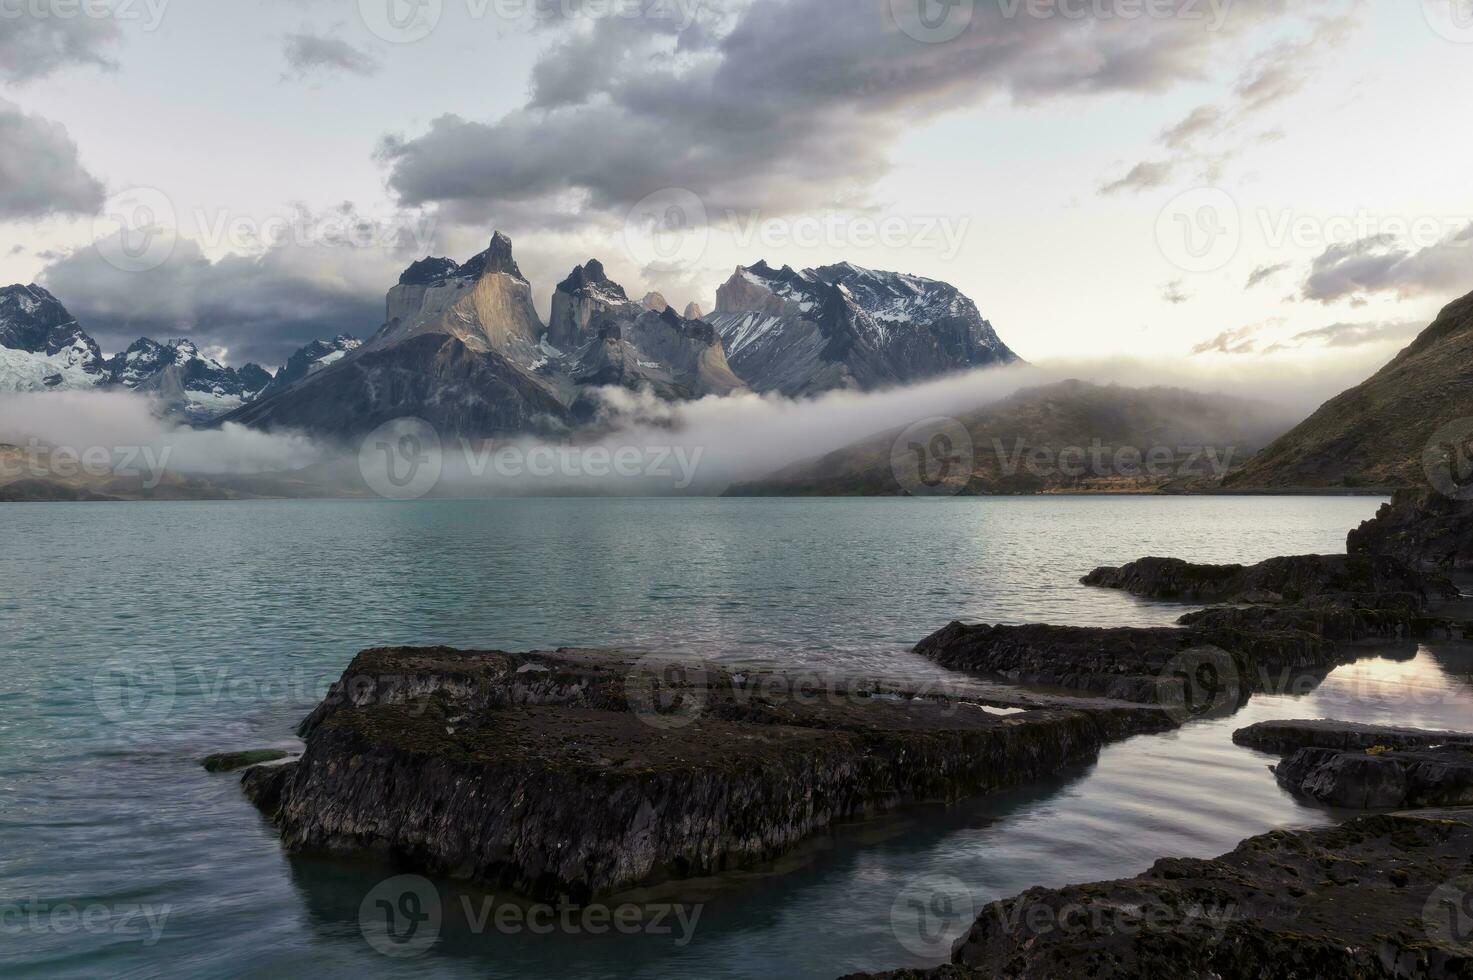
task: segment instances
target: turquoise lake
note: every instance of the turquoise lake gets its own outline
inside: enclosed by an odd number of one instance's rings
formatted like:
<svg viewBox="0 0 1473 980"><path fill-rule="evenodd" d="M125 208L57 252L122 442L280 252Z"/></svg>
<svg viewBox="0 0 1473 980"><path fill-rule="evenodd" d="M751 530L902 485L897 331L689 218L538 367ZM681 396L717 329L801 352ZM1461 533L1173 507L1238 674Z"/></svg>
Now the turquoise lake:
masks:
<svg viewBox="0 0 1473 980"><path fill-rule="evenodd" d="M790 870L694 884L678 900L701 908L688 936L483 931L450 921L420 957L385 957L366 940L359 911L390 868L287 856L231 776L205 774L197 760L214 751L297 745L292 730L360 648L397 643L525 650L580 645L676 650L737 662L898 676L937 673L908 648L951 620L1164 626L1185 610L1078 585L1091 568L1157 554L1218 563L1344 549L1345 534L1381 504L1373 498L1039 498L948 500L716 500L704 499L42 504L0 506L0 976L13 977L601 977L831 980L848 972L936 964L946 954L916 947L901 896L940 881L973 909L1031 887L1139 874L1160 856L1214 856L1271 827L1311 827L1337 819L1280 791L1263 756L1231 745L1231 731L1264 718L1325 717L1436 727L1473 727L1473 655L1457 644L1396 649L1341 669L1302 696L1262 696L1234 716L1108 747L1096 764L1027 790L947 808L919 808L825 836ZM447 906L484 896L437 882Z"/></svg>

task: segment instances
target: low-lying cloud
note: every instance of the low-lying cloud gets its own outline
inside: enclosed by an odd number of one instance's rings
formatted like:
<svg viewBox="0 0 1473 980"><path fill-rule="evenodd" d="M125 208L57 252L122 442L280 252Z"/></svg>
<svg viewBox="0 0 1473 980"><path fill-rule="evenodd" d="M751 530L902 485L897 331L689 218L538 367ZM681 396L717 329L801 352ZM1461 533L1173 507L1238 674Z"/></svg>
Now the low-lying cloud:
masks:
<svg viewBox="0 0 1473 980"><path fill-rule="evenodd" d="M1206 365L1164 372L1158 365L1124 360L980 370L895 390L869 393L836 392L805 401L751 394L674 404L615 388L604 392L609 416L620 424L602 434L553 445L529 439L467 444L448 435L440 441L442 471L433 492L454 496L553 494L717 494L734 483L759 479L783 468L932 417L960 416L1025 389L1071 379L1136 386L1175 386L1263 402L1285 431L1329 396L1363 379L1367 370L1351 363L1310 373L1282 365L1234 371ZM115 392L49 392L0 398L0 444L124 448L148 447L142 459L165 459L171 474L228 481L231 476L297 476L334 492L365 495L381 491L361 465L374 458L373 436L361 445L337 446L289 433L267 434L232 425L209 431L177 427L155 418L143 396Z"/></svg>

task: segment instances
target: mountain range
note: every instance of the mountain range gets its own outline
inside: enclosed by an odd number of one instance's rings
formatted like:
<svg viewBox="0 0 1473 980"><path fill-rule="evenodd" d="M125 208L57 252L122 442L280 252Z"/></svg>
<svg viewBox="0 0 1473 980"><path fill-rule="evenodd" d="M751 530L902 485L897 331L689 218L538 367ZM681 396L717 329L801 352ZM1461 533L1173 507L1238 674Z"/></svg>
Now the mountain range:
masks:
<svg viewBox="0 0 1473 980"><path fill-rule="evenodd" d="M109 358L56 297L37 284L0 287L0 393L63 390L128 390L151 396L164 414L197 424L207 423L269 392L289 378L304 377L357 346L357 341L343 336L329 342L317 342L298 351L276 376L252 362L236 370L205 354L188 338L159 342L144 337Z"/></svg>
<svg viewBox="0 0 1473 980"><path fill-rule="evenodd" d="M657 292L635 302L596 259L576 267L555 289L545 325L535 309L532 286L516 264L510 239L497 232L486 250L463 263L431 256L411 264L386 295L385 321L364 343L345 336L302 347L275 375L252 363L236 370L208 357L187 339L158 343L145 338L109 359L56 299L39 286L12 286L0 292L0 392L120 387L155 396L168 412L192 423L231 422L268 430L289 429L338 438L356 437L394 419L415 415L446 433L474 437L566 433L597 420L602 409L601 389L616 387L677 401L748 391L803 397L837 389L874 390L981 367L1019 362L969 299L947 283L843 263L811 270L773 269L764 262L741 268L719 289L717 311L708 316L693 302L680 314Z"/></svg>
<svg viewBox="0 0 1473 980"><path fill-rule="evenodd" d="M419 416L442 432L478 437L525 433L556 436L597 420L603 388L616 387L679 401L751 390L800 396L841 388L871 389L1018 359L965 297L946 283L843 265L807 272L773 272L763 263L741 270L721 289L718 313L706 318L694 303L681 315L657 292L635 302L596 259L575 267L552 293L548 322L542 323L534 307L532 286L515 262L511 239L497 232L486 250L463 263L440 256L411 264L386 297L386 321L369 340L317 374L279 386L222 419L265 429L294 429L340 437L356 437L400 416Z"/></svg>

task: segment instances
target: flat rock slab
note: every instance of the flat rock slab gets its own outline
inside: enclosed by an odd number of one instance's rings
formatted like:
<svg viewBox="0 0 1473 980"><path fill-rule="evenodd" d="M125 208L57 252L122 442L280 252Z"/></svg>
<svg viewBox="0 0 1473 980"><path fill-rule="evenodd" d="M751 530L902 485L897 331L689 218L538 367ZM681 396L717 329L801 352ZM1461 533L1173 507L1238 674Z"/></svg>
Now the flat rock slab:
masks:
<svg viewBox="0 0 1473 980"><path fill-rule="evenodd" d="M972 625L953 623L917 644L915 652L948 669L1025 684L1053 687L1159 706L1181 723L1193 718L1226 714L1242 706L1253 692L1288 683L1291 673L1322 674L1334 666L1354 659L1354 653L1316 634L1294 629L1260 628L1259 624L1211 623L1189 627L1105 628L1041 625Z"/></svg>
<svg viewBox="0 0 1473 980"><path fill-rule="evenodd" d="M1263 722L1238 730L1232 738L1237 744L1283 755L1306 747L1361 751L1381 748L1408 749L1430 748L1447 745L1458 745L1473 748L1473 734L1343 722L1330 720L1291 720Z"/></svg>
<svg viewBox="0 0 1473 980"><path fill-rule="evenodd" d="M1439 577L1430 577L1394 556L1359 554L1349 555L1276 557L1253 566L1195 564L1172 558L1147 557L1122 567L1100 567L1081 580L1084 585L1122 590L1141 597L1196 602L1247 602L1296 603L1318 596L1351 594L1406 593L1423 597L1446 594L1449 584Z"/></svg>
<svg viewBox="0 0 1473 980"><path fill-rule="evenodd" d="M1473 810L1429 810L1360 818L1341 827L1294 833L1279 831L1246 841L1231 853L1214 860L1165 859L1139 878L1056 889L1035 889L984 909L945 967L873 975L894 980L1056 980L1063 977L1122 978L1152 977L1257 980L1271 977L1358 980L1365 978L1473 978L1473 922L1465 915L1473 880Z"/></svg>
<svg viewBox="0 0 1473 980"><path fill-rule="evenodd" d="M1236 743L1289 756L1273 770L1278 780L1287 789L1329 806L1358 809L1473 805L1473 735L1458 733L1324 721L1265 722L1234 733Z"/></svg>
<svg viewBox="0 0 1473 980"><path fill-rule="evenodd" d="M1088 762L1112 739L1172 726L1157 710L1105 701L1028 706L1008 712L965 698L889 689L885 684L803 679L647 658L623 652L572 650L524 655L433 649L376 649L359 655L303 727L307 750L295 763L248 770L242 784L292 850L388 853L422 870L482 881L538 898L587 899L665 880L711 874L773 860L823 828L911 802L946 801L1034 781Z"/></svg>

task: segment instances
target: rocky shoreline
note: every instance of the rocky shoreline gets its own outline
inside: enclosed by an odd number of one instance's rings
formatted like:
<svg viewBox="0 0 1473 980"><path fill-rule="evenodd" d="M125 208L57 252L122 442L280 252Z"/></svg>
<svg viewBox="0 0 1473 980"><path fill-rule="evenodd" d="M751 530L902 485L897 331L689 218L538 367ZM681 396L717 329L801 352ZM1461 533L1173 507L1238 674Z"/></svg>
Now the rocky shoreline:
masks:
<svg viewBox="0 0 1473 980"><path fill-rule="evenodd" d="M1031 891L985 909L942 967L846 977L850 980L1050 980L1060 976L1234 978L1473 978L1473 734L1317 721L1264 722L1235 732L1236 744L1287 757L1273 769L1282 786L1325 806L1369 810L1428 808L1359 818L1337 828L1298 833L1278 831L1249 840L1216 861L1163 860L1137 879ZM1209 566L1158 558L1097 570L1084 578L1085 585L1121 589L1145 599L1227 603L1182 616L1180 630L1106 630L949 626L916 649L946 666L1018 678L1038 678L1165 703L1177 695L1145 683L1136 668L1212 641L1225 651L1211 663L1218 687L1224 670L1252 691L1269 670L1353 661L1359 641L1468 637L1468 603L1442 572L1473 565L1473 505L1425 493L1400 493L1374 518L1349 535L1347 556L1282 557L1254 566Z"/></svg>
<svg viewBox="0 0 1473 980"><path fill-rule="evenodd" d="M1459 921L1473 846L1473 809L1416 811L1359 818L1342 826L1301 833L1275 832L1249 839L1232 852L1212 860L1164 859L1138 878L1055 889L1035 889L985 908L954 950L951 964L934 969L848 976L845 980L1056 980L1063 977L1120 978L1314 978L1318 980L1363 980L1371 977L1448 979L1473 977L1473 944Z"/></svg>
<svg viewBox="0 0 1473 980"><path fill-rule="evenodd" d="M917 645L917 654L975 680L933 687L833 678L815 679L617 650L563 650L523 654L428 647L364 650L300 728L307 747L299 758L246 770L241 783L291 851L380 855L418 870L510 889L530 898L586 902L645 886L762 866L836 825L919 802L945 802L1027 784L1092 761L1113 741L1236 712L1254 693L1320 679L1381 643L1466 635L1458 590L1406 541L1447 541L1473 512L1439 513L1435 532L1399 503L1351 536L1352 555L1283 557L1251 566L1212 566L1155 558L1090 573L1082 583L1155 600L1215 603L1183 615L1175 628L949 625ZM983 913L947 966L893 977L1261 976L1266 962L1304 976L1473 976L1473 960L1411 928L1428 894L1473 852L1471 811L1439 810L1368 818L1334 830L1258 837L1217 861L1164 861L1138 880L1028 894ZM1239 745L1287 756L1274 770L1286 788L1332 806L1392 809L1473 804L1473 736L1317 722L1255 725L1236 734ZM1182 925L1145 936L1103 926L1055 934L997 926L1020 901L1038 907L1127 908L1153 902ZM1233 903L1230 923L1191 919L1205 897ZM1201 929L1224 929L1215 946L1203 947ZM1368 542L1389 541L1396 553L1377 553Z"/></svg>

